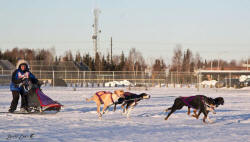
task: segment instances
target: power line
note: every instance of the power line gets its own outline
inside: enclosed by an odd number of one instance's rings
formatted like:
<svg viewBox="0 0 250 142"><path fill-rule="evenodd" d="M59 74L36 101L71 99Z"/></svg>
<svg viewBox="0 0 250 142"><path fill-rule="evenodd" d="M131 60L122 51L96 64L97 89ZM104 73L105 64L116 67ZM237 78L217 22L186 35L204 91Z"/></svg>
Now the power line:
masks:
<svg viewBox="0 0 250 142"><path fill-rule="evenodd" d="M113 41L113 43L128 44L126 43L137 44L156 44L171 45L175 45L179 44L183 46L184 45L204 46L250 46L250 43L212 43L214 42L209 43L191 42L173 42L155 41L121 41L117 40L119 41ZM0 41L1 44L79 44L88 43L92 43L91 39L86 41ZM100 40L100 42L107 43L111 42L108 40Z"/></svg>

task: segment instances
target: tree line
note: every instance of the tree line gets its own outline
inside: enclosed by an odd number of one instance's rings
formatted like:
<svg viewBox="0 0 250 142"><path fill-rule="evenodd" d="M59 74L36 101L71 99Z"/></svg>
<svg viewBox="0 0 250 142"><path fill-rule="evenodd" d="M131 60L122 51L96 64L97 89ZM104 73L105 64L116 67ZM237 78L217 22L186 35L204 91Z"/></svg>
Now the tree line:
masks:
<svg viewBox="0 0 250 142"><path fill-rule="evenodd" d="M210 60L202 59L202 58L199 53L193 54L193 52L189 49L187 49L183 51L181 45L177 45L175 49L174 48L174 53L172 58L172 62L170 66L170 71L181 72L194 72L195 70L202 69L216 69L223 70L226 68L230 68L239 67L243 64L247 62L248 61L244 60L237 61L234 59L228 61L221 59L216 59Z"/></svg>
<svg viewBox="0 0 250 142"><path fill-rule="evenodd" d="M120 55L114 55L111 59L111 55L109 53L105 56L100 53L96 53L94 57L89 54L90 53L84 54L82 55L78 50L74 56L71 51L71 50L66 51L63 56L56 56L54 48L48 49L36 49L20 48L16 47L11 50L7 50L5 51L0 50L0 60L7 60L11 62L14 66L19 59L24 59L28 61L36 60L39 61L45 61L46 63L57 62L71 61L78 64L83 64L87 66L88 66L89 70L94 71L144 71L149 67L146 63L144 58L141 52L138 51L134 48L130 49L128 56L125 56L123 51ZM166 70L166 66L163 60L161 59L156 59L153 68L153 70L158 71L164 71Z"/></svg>
<svg viewBox="0 0 250 142"><path fill-rule="evenodd" d="M87 65L90 71L143 71L147 70L154 71L164 71L169 70L173 72L193 72L198 69L202 69L212 67L218 67L222 69L226 67L235 67L244 62L242 59L239 63L235 60L228 61L215 59L210 61L202 59L199 53L194 54L190 49L183 50L181 45L177 45L174 49L173 56L170 64L167 66L163 59L161 58L152 59L151 65L147 64L141 52L132 47L129 51L128 56L125 56L123 51L120 55L113 55L111 59L111 54L104 55L100 53L96 53L94 57L88 53L82 55L78 50L74 56L70 50L66 51L63 56L56 56L54 48L48 49L36 49L20 48L16 47L11 50L1 51L0 49L0 60L8 60L15 65L18 59L24 59L28 61L36 60L41 61L52 62L56 62L73 61L74 63Z"/></svg>

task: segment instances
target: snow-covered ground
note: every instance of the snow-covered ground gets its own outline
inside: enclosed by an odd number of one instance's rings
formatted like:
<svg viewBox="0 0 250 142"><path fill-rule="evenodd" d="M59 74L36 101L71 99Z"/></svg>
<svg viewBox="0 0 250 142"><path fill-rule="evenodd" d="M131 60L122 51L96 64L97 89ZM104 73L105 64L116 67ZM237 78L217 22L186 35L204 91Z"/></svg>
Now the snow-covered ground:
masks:
<svg viewBox="0 0 250 142"><path fill-rule="evenodd" d="M161 142L165 141L172 142L236 142L243 142L250 141L250 88L234 89L210 89L208 88L202 89L198 92L195 88L151 88L147 91L138 89L130 91L135 93L144 92L151 94L151 100L142 100L136 108L132 112L130 120L122 115L120 106L116 112L109 111L108 114L104 114L102 120L98 119L96 112L96 104L93 102L86 103L85 98L90 96L97 91L102 90L112 91L116 88L77 88L75 92L72 88L51 88L43 88L43 92L55 100L59 101L64 105L64 109L60 112L56 114L20 114L0 113L0 141L42 141L46 142L51 141L55 142L59 141L86 142L92 141L113 142ZM209 124L203 124L202 119L203 115L197 120L187 115L187 108L185 107L170 116L169 120L165 122L164 118L166 114L163 110L172 105L175 98L179 96L188 96L197 94L202 94L213 97L223 96L225 100L225 105L217 107L216 114L208 114L215 123ZM12 97L11 93L7 87L0 87L0 111L5 112L8 110ZM122 88L127 92L127 88Z"/></svg>

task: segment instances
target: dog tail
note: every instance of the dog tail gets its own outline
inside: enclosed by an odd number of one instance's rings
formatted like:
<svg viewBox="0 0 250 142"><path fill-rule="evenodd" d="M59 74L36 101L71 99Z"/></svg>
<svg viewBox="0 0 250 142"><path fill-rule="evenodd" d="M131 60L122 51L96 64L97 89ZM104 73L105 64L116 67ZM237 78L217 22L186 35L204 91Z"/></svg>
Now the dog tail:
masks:
<svg viewBox="0 0 250 142"><path fill-rule="evenodd" d="M173 108L171 107L169 108L168 108L164 111L167 112Z"/></svg>
<svg viewBox="0 0 250 142"><path fill-rule="evenodd" d="M89 98L86 98L86 102L89 102L93 100L93 97Z"/></svg>

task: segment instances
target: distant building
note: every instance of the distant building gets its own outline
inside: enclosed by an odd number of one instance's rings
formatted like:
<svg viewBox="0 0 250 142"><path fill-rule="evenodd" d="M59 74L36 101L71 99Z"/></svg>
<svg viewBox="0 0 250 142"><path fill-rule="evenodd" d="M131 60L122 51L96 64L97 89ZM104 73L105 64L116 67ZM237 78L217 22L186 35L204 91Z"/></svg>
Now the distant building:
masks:
<svg viewBox="0 0 250 142"><path fill-rule="evenodd" d="M250 68L250 64L242 64L243 67L247 67Z"/></svg>
<svg viewBox="0 0 250 142"><path fill-rule="evenodd" d="M218 67L220 68L216 67L214 67L210 68L212 67L207 67L201 70L217 70L215 71L222 70L250 70L250 65L247 69L247 66L238 66L236 67Z"/></svg>
<svg viewBox="0 0 250 142"><path fill-rule="evenodd" d="M14 70L15 68L15 67L12 63L7 60L0 60L0 69L3 70Z"/></svg>

